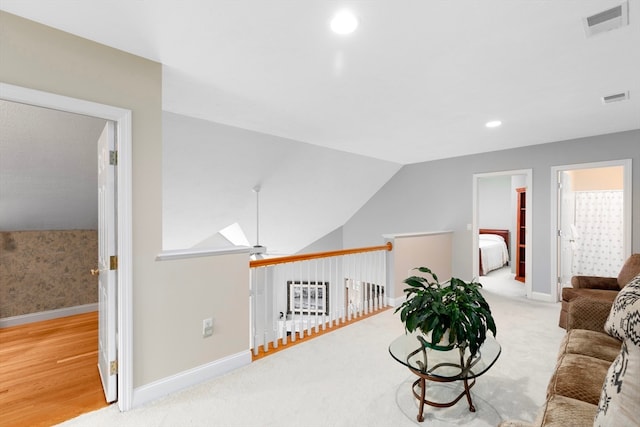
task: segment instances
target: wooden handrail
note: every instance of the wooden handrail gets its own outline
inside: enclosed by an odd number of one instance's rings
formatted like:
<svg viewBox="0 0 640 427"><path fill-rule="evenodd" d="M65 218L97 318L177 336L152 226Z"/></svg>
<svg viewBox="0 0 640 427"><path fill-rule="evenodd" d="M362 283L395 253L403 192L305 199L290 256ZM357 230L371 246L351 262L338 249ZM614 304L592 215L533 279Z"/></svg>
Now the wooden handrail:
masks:
<svg viewBox="0 0 640 427"><path fill-rule="evenodd" d="M282 257L256 260L250 261L250 267L252 268L302 261L345 255L384 250L391 251L393 247L392 243L388 241L385 245L359 248L348 249L332 251L295 255Z"/></svg>

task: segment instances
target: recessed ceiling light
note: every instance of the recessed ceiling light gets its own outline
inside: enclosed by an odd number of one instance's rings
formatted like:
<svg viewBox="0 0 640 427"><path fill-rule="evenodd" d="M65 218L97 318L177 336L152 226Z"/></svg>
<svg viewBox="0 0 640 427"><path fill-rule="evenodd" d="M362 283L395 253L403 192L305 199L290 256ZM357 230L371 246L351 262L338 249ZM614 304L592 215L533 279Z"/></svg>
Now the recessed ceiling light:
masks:
<svg viewBox="0 0 640 427"><path fill-rule="evenodd" d="M352 33L356 29L358 25L358 21L354 14L346 10L344 10L337 13L333 18L330 23L331 28L335 33L343 35Z"/></svg>
<svg viewBox="0 0 640 427"><path fill-rule="evenodd" d="M501 126L502 122L498 120L493 120L495 121L490 121L485 124L485 126L489 128L493 128Z"/></svg>

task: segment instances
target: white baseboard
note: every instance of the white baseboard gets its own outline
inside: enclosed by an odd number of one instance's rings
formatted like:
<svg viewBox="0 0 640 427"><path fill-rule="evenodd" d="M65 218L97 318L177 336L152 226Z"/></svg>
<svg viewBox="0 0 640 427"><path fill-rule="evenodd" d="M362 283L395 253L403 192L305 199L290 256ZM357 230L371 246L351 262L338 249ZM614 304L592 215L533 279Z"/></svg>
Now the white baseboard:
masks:
<svg viewBox="0 0 640 427"><path fill-rule="evenodd" d="M397 307L403 303L406 297L404 295L396 298L387 298L387 305L395 308L396 307Z"/></svg>
<svg viewBox="0 0 640 427"><path fill-rule="evenodd" d="M58 318L91 312L98 311L98 304L96 303L82 305L52 310L27 314L23 315L8 317L0 319L0 328L4 328L14 326L41 321L50 320Z"/></svg>
<svg viewBox="0 0 640 427"><path fill-rule="evenodd" d="M533 300L548 302L552 303L556 302L552 295L550 294L543 293L537 292L532 292L531 297L532 301Z"/></svg>
<svg viewBox="0 0 640 427"><path fill-rule="evenodd" d="M252 357L250 349L242 352L214 361L162 379L134 389L133 396L132 408L138 407L149 402L191 386L193 386L230 372L241 367L248 365L252 362Z"/></svg>

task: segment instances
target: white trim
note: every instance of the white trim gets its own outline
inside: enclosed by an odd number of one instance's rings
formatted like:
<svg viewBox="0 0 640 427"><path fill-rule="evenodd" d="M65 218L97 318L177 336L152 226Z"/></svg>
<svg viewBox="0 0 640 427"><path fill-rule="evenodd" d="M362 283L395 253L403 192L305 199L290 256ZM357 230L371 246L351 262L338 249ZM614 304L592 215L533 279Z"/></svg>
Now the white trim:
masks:
<svg viewBox="0 0 640 427"><path fill-rule="evenodd" d="M167 395L178 391L204 382L250 364L252 360L251 352L247 350L188 370L133 389L133 406L137 407Z"/></svg>
<svg viewBox="0 0 640 427"><path fill-rule="evenodd" d="M532 292L531 299L534 300L552 303L556 303L557 302L554 296L553 295L539 292Z"/></svg>
<svg viewBox="0 0 640 427"><path fill-rule="evenodd" d="M533 299L532 283L533 283L533 264L532 260L533 248L533 229L532 225L533 209L533 181L532 177L533 173L532 169L515 170L473 174L472 207L472 277L476 277L479 269L478 236L479 231L478 220L479 211L478 206L478 179L483 178L502 176L525 175L527 189L525 198L526 210L525 226L526 230L525 240L527 244L525 248L525 259L527 260L525 268L525 286L527 298ZM512 248L510 256L513 260L514 249Z"/></svg>
<svg viewBox="0 0 640 427"><path fill-rule="evenodd" d="M384 234L381 236L385 239L392 239L399 238L414 237L445 234L453 233L453 230L444 230L442 231L436 231L414 232L410 233L390 234Z"/></svg>
<svg viewBox="0 0 640 427"><path fill-rule="evenodd" d="M182 259L224 255L245 253L250 254L250 248L242 246L243 247L216 248L196 250L192 249L176 250L164 251L156 256L156 261L164 261Z"/></svg>
<svg viewBox="0 0 640 427"><path fill-rule="evenodd" d="M389 297L388 299L387 297L387 306L396 307L400 306L405 300L406 297L404 296L398 296L400 297L393 298Z"/></svg>
<svg viewBox="0 0 640 427"><path fill-rule="evenodd" d="M118 202L117 213L117 219L118 239L117 243L118 263L118 296L117 300L118 308L118 387L118 406L121 411L126 411L132 408L133 392L133 254L133 238L132 185L133 181L132 174L132 114L128 109L117 121L117 147L118 153L116 189Z"/></svg>
<svg viewBox="0 0 640 427"><path fill-rule="evenodd" d="M96 303L82 305L51 310L3 318L0 318L0 328L15 326L36 322L49 320L97 311L98 311L98 304Z"/></svg>
<svg viewBox="0 0 640 427"><path fill-rule="evenodd" d="M132 368L133 364L132 315L132 149L132 114L130 110L8 84L0 82L0 98L11 101L96 117L116 122L118 153L117 177L118 199L117 219L118 223L118 303L118 331L117 338L119 368L118 381L118 407L122 412L132 408L133 378Z"/></svg>
<svg viewBox="0 0 640 427"><path fill-rule="evenodd" d="M7 100L63 111L91 116L115 121L119 121L129 110L65 96L44 92L37 90L13 85L0 82L0 98Z"/></svg>
<svg viewBox="0 0 640 427"><path fill-rule="evenodd" d="M625 259L631 256L632 248L632 159L622 159L618 160L555 166L551 167L550 190L550 213L551 217L550 222L550 278L552 287L551 292L554 301L560 301L560 293L558 287L558 241L557 236L559 227L558 220L559 172L564 171L582 169L622 166L624 170L623 183L623 202L624 206L623 221L623 250Z"/></svg>

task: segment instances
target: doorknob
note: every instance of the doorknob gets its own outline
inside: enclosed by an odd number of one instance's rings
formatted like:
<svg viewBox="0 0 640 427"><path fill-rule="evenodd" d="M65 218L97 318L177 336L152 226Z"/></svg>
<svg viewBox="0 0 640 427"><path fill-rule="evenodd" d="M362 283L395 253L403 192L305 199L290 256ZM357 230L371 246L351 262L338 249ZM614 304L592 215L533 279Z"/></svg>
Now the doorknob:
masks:
<svg viewBox="0 0 640 427"><path fill-rule="evenodd" d="M92 269L90 270L91 274L92 275L94 276L99 275L100 269L99 271L99 267L98 269Z"/></svg>

